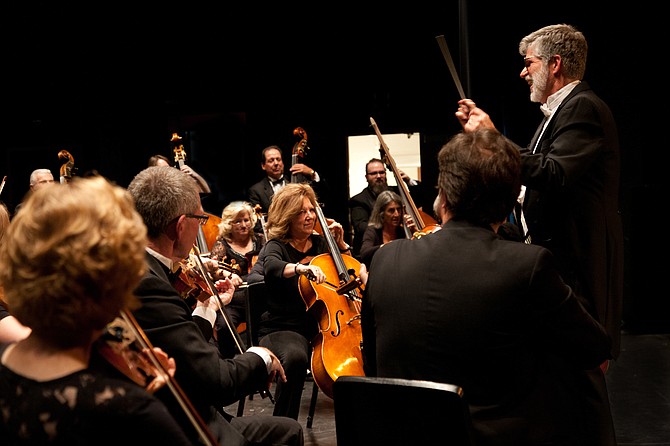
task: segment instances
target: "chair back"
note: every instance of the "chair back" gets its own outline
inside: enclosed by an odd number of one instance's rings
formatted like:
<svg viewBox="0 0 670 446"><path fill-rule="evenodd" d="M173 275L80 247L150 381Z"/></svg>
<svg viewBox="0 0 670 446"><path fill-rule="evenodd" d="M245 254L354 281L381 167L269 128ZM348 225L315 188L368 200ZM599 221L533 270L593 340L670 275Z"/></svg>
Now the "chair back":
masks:
<svg viewBox="0 0 670 446"><path fill-rule="evenodd" d="M471 421L467 405L463 398L463 390L458 386L427 381L390 378L351 376L340 376L333 385L337 446L406 445L431 445L470 446L474 445Z"/></svg>
<svg viewBox="0 0 670 446"><path fill-rule="evenodd" d="M249 284L247 287L247 303L246 310L247 340L248 346L257 346L259 341L258 333L260 320L262 315L266 310L267 306L267 288L265 282L262 281Z"/></svg>

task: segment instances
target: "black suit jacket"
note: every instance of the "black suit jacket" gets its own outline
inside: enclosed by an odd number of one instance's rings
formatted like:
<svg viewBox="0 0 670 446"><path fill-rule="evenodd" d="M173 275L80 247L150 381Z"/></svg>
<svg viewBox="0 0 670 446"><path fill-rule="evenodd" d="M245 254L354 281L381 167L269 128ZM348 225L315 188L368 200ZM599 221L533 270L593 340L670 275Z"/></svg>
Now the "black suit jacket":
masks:
<svg viewBox="0 0 670 446"><path fill-rule="evenodd" d="M272 186L268 177L267 176L250 187L247 192L247 200L254 206L259 203L262 207L261 212L266 213L268 212L274 192ZM320 202L322 202L327 199L328 187L326 180L322 177L320 177L318 182L314 181L306 181L314 190ZM291 175L284 174L285 185L291 182ZM303 175L299 175L299 177L303 177Z"/></svg>
<svg viewBox="0 0 670 446"><path fill-rule="evenodd" d="M574 402L565 397L562 380L552 378L552 370L547 365L547 352L559 358L567 370L595 367L609 357L610 341L602 326L591 317L559 275L551 252L541 247L502 239L489 228L477 227L464 222L448 221L442 229L417 239L400 239L379 248L373 257L361 309L365 375L428 380L463 386L465 400L469 403L479 445L536 445L568 435L579 435Z"/></svg>
<svg viewBox="0 0 670 446"><path fill-rule="evenodd" d="M367 228L369 219L377 197L368 186L359 193L351 197L348 202L350 221L352 228L353 236L352 255L362 261L360 253L364 234ZM417 203L416 198L421 196L421 183L414 186L407 187L414 202ZM389 189L396 193L400 193L397 186L389 186Z"/></svg>
<svg viewBox="0 0 670 446"><path fill-rule="evenodd" d="M154 346L161 348L176 361L177 367L175 378L221 445L244 445L247 440L227 421L231 418L222 411L224 407L266 386L268 378L267 368L263 359L255 353L244 353L232 359L223 359L214 343L209 342L212 334L212 326L201 318L191 316L192 311L169 281L166 267L151 255L147 254L148 269L135 292L143 305L134 312L134 316ZM174 396L163 389L157 393L188 432L193 430L182 409L176 404Z"/></svg>
<svg viewBox="0 0 670 446"><path fill-rule="evenodd" d="M254 206L260 204L262 213L267 213L274 193L272 186L268 177L264 177L264 178L250 187L247 193L249 202ZM286 176L283 177L286 181Z"/></svg>
<svg viewBox="0 0 670 446"><path fill-rule="evenodd" d="M524 212L532 242L548 248L556 255L564 280L588 301L589 309L606 328L613 341L612 352L614 359L619 355L623 302L623 232L619 208L620 159L617 129L610 109L590 88L586 82L580 82L562 102L550 120L534 154L532 152L541 131L541 125L528 148L521 149L522 163L522 182L527 188L524 203Z"/></svg>

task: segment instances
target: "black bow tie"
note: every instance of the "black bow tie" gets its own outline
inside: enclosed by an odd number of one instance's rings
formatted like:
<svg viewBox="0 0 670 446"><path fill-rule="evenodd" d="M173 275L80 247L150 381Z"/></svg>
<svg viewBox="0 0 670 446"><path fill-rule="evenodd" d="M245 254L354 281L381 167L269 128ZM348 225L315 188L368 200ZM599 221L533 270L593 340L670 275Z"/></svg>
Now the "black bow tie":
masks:
<svg viewBox="0 0 670 446"><path fill-rule="evenodd" d="M277 180L271 180L271 184L274 186L279 185L283 185L284 181L283 177Z"/></svg>

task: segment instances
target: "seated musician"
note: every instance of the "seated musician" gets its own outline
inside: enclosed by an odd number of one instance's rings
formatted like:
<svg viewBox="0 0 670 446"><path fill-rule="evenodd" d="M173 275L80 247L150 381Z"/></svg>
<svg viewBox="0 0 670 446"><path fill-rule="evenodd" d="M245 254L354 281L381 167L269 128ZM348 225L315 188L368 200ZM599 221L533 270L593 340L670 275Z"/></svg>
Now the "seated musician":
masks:
<svg viewBox="0 0 670 446"><path fill-rule="evenodd" d="M0 245L0 277L9 307L20 322L31 328L30 334L17 342L1 344L0 387L0 436L3 445L50 444L72 445L79 444L113 445L130 444L193 445L202 443L189 440L162 402L150 393L165 383L164 375L147 383L134 382L103 361L96 341L109 323L125 310L139 304L132 292L146 267L144 257L147 240L146 230L127 191L99 177L81 178L33 191L27 198ZM155 348L154 355L168 374L175 372L175 362Z"/></svg>
<svg viewBox="0 0 670 446"><path fill-rule="evenodd" d="M365 168L366 170L365 175L367 186L359 193L351 197L348 204L353 236L353 254L357 259L361 260L360 251L364 234L367 228L371 213L378 195L383 191L388 190L398 193L399 191L398 186L389 186L387 180L387 176L385 164L381 159L373 158L367 162ZM400 176L407 185L412 195L421 196L421 184L417 181L411 178L403 172L399 171Z"/></svg>
<svg viewBox="0 0 670 446"><path fill-rule="evenodd" d="M403 221L403 207L402 198L393 191L387 190L379 194L373 207L367 229L364 234L360 252L361 262L369 266L375 253L382 245L397 239L407 238Z"/></svg>
<svg viewBox="0 0 670 446"><path fill-rule="evenodd" d="M278 382L274 414L298 419L306 371L310 367L311 341L318 333L317 319L306 308L298 287L298 276L309 275L317 285L326 281L326 275L319 266L310 264L309 260L315 256L329 252L327 241L322 235L315 233L317 198L312 187L306 184L292 183L285 186L275 194L268 213L267 230L269 239L264 248L264 278L269 291L267 312L262 315L259 327L260 344L272 350L282 362L287 378L286 382ZM341 224L329 219L328 224L341 252L349 254L349 247L344 240L344 231Z"/></svg>
<svg viewBox="0 0 670 446"><path fill-rule="evenodd" d="M246 291L242 286L246 284L247 277L265 240L254 231L258 218L251 205L244 201L233 201L222 210L221 220L218 226L219 234L210 252L210 259L225 263L225 269L239 276L241 283L237 286L232 299L226 307L234 327L238 327L246 318ZM224 348L223 353L226 357L225 347L221 342L228 338L222 332L218 337L220 349ZM221 321L217 321L216 330L228 329L222 325Z"/></svg>

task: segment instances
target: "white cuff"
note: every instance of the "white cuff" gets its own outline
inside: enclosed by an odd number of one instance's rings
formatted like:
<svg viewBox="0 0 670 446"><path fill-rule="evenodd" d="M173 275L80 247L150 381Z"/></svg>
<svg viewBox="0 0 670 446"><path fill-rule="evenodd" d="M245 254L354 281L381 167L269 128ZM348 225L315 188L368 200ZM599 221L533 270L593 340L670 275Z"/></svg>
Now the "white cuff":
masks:
<svg viewBox="0 0 670 446"><path fill-rule="evenodd" d="M247 352L251 352L259 355L264 361L265 362L268 373L268 375L271 371L272 363L272 359L268 353L263 348L252 346L247 349Z"/></svg>
<svg viewBox="0 0 670 446"><path fill-rule="evenodd" d="M198 316L203 318L209 321L213 328L217 317L216 311L209 307L201 306L197 306L193 312L192 311L192 316Z"/></svg>

